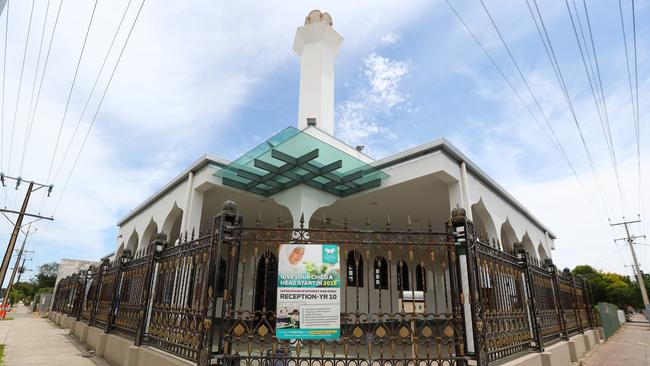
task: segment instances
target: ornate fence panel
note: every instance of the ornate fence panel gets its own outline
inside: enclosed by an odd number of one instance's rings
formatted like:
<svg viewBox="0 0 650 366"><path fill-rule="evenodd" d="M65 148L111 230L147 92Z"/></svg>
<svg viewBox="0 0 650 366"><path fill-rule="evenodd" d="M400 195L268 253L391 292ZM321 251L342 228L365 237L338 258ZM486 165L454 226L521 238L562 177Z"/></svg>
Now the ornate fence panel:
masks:
<svg viewBox="0 0 650 366"><path fill-rule="evenodd" d="M529 264L529 269L530 277L529 286L533 287L536 315L542 344L547 344L562 338L562 321L560 312L556 301L554 277L551 269L534 264Z"/></svg>
<svg viewBox="0 0 650 366"><path fill-rule="evenodd" d="M79 298L78 293L78 289L80 285L78 280L79 274L74 274L59 281L52 310L68 315L73 315L76 308L75 304L76 304Z"/></svg>
<svg viewBox="0 0 650 366"><path fill-rule="evenodd" d="M567 337L580 332L580 326L578 318L575 295L574 291L572 278L558 273L557 277L557 281L559 297L559 301L564 319L564 323L566 328Z"/></svg>
<svg viewBox="0 0 650 366"><path fill-rule="evenodd" d="M114 262L103 266L103 272L101 278L100 285L95 312L95 315L90 324L98 327L108 329L111 320L113 316L112 311L115 298L115 293L116 287L119 283L120 266L118 262Z"/></svg>
<svg viewBox="0 0 650 366"><path fill-rule="evenodd" d="M202 344L203 328L211 326L205 322L205 302L206 298L212 290L208 280L208 276L212 262L210 258L212 247L211 235L206 235L179 245L166 248L162 251L155 282L148 338L149 345L189 360L198 361L199 354Z"/></svg>
<svg viewBox="0 0 650 366"><path fill-rule="evenodd" d="M408 363L424 365L463 365L467 362L463 315L460 303L460 282L456 249L450 235L443 233L407 231L403 232L390 231L390 224L384 231L365 230L303 229L299 229L250 227L232 231L232 235L221 240L223 258L217 276L225 280L223 309L217 312L215 331L219 333L214 356L226 364L263 365L279 362L289 365L404 365ZM338 244L341 262L341 337L337 340L279 340L275 333L278 316L276 302L279 244L300 243L306 246L318 244ZM423 307L418 311L409 299L421 298Z"/></svg>
<svg viewBox="0 0 650 366"><path fill-rule="evenodd" d="M91 272L87 279L84 299L81 306L80 319L90 322L94 313L97 302L100 285L101 271L97 270L93 267L90 268Z"/></svg>
<svg viewBox="0 0 650 366"><path fill-rule="evenodd" d="M475 251L478 282L478 297L482 304L483 314L482 319L488 362L503 358L528 349L531 345L532 332L530 322L525 280L525 268L519 262L517 257L493 247L477 242Z"/></svg>
<svg viewBox="0 0 650 366"><path fill-rule="evenodd" d="M151 263L153 260L153 251L150 244L145 250L138 252L134 258L130 258L123 266L120 276L120 283L115 308L115 315L114 322L111 329L116 331L132 339L136 338L139 329L141 329L143 321L147 308L147 300L149 296L149 285L151 273ZM127 259L131 253L126 253Z"/></svg>
<svg viewBox="0 0 650 366"><path fill-rule="evenodd" d="M591 314L592 310L586 289L586 282L581 279L574 279L575 283L576 305L577 306L580 324L580 328L583 330L586 328L592 328L591 318Z"/></svg>

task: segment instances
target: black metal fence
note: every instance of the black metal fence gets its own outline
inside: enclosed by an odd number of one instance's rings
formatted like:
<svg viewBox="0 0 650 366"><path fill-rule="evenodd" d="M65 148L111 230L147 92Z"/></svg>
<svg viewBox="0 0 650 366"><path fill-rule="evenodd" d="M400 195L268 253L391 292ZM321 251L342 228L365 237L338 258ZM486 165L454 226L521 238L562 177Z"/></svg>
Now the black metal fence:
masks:
<svg viewBox="0 0 650 366"><path fill-rule="evenodd" d="M370 365L379 360L381 364L466 365L472 361L482 365L526 352L544 351L544 346L597 326L597 312L593 311L589 284L565 271L559 272L550 260L539 262L529 256L519 243L512 254L476 240L472 222L466 219L462 209L454 210L446 233L409 230L403 232L391 231L389 222L383 230L341 228L295 229L282 227L264 228L259 221L255 227L244 227L232 202L224 204L224 211L215 217L210 233L173 245L161 234L143 250L133 254L127 250L120 257L63 279L57 284L52 310L85 321L90 325L131 338L135 345L146 344L202 365L215 364L273 364L279 356L289 365ZM339 243L341 260L341 338L336 341L288 341L275 338L276 311L275 306L278 246L283 243ZM419 311L404 299L416 299L416 291L423 302ZM463 283L470 289L463 293Z"/></svg>

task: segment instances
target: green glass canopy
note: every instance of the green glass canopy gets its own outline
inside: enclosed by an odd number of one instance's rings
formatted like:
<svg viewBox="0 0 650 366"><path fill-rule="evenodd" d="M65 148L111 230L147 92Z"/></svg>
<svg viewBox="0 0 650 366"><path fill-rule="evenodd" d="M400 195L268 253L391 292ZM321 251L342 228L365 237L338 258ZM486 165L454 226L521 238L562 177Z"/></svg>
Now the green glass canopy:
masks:
<svg viewBox="0 0 650 366"><path fill-rule="evenodd" d="M272 195L302 183L323 191L342 197L380 186L382 179L389 176L385 173L338 149L316 138L293 127L289 127L259 145L214 174L222 179L224 185L233 187L266 196Z"/></svg>

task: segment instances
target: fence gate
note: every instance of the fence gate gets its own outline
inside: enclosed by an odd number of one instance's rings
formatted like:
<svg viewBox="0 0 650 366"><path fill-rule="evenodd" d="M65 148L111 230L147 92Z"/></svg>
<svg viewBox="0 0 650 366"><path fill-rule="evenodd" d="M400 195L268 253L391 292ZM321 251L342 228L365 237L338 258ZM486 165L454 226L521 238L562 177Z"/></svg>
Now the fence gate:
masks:
<svg viewBox="0 0 650 366"><path fill-rule="evenodd" d="M219 288L214 319L213 363L228 365L378 365L467 365L463 315L461 306L459 262L451 235L430 231L391 231L389 223L383 231L371 230L368 223L366 230L331 229L324 227L317 229L305 229L301 221L299 229L262 227L259 221L255 227L244 227L237 217L229 225L224 215L219 243L221 259L217 263L215 276L224 286ZM340 260L341 300L341 337L335 340L284 340L276 338L276 302L279 244L298 243L306 246L320 244L338 244ZM414 302L409 303L410 299L421 300L417 310Z"/></svg>

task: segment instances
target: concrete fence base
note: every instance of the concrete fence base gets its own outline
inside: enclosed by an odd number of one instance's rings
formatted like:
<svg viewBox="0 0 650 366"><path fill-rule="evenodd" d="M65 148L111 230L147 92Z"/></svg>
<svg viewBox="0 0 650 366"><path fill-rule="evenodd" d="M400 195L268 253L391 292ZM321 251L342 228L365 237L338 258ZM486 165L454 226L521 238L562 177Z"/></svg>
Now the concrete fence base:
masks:
<svg viewBox="0 0 650 366"><path fill-rule="evenodd" d="M188 361L147 346L136 347L131 340L116 334L106 334L102 329L90 326L82 321L76 321L74 317L69 317L59 313L50 312L48 319L62 328L70 330L70 334L79 339L79 341L87 346L89 350L93 350L96 357L100 357L114 365L119 366L190 366L195 364Z"/></svg>
<svg viewBox="0 0 650 366"><path fill-rule="evenodd" d="M100 357L117 366L189 366L195 364L188 361L147 346L138 347L133 345L133 341L116 334L107 334L101 329L89 326L84 322L78 321L74 318L57 313L50 312L48 317L51 321L65 329L70 329L70 334L75 336L95 352L95 356ZM527 354L502 364L502 366L569 366L572 362L576 362L583 356L603 341L603 332L600 327L572 337L567 341L561 341L545 348L544 352Z"/></svg>
<svg viewBox="0 0 650 366"><path fill-rule="evenodd" d="M502 366L568 366L577 361L588 352L601 343L603 338L600 335L603 331L597 328L593 330L588 330L583 334L579 334L572 337L567 341L561 341L545 348L545 352L527 354L502 364Z"/></svg>

